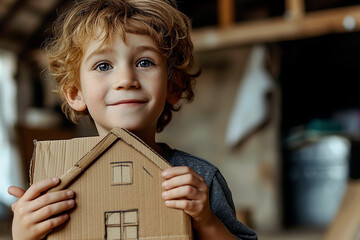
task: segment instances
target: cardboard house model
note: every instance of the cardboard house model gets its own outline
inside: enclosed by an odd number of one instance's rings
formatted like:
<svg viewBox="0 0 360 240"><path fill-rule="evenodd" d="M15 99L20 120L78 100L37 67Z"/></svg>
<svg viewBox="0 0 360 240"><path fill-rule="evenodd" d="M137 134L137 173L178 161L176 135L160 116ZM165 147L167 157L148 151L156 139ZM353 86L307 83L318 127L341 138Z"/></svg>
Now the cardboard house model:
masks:
<svg viewBox="0 0 360 240"><path fill-rule="evenodd" d="M60 176L61 184L51 191L67 188L74 190L76 197L76 207L70 214L70 220L60 228L51 232L47 239L106 239L110 240L157 239L185 240L192 239L191 220L183 211L166 207L161 197L162 190L161 185L162 181L161 172L172 166L159 155L135 136L123 129L114 129L104 138L97 137L77 138L68 140L50 141L35 141L35 148L30 171L31 183L37 182L43 179L55 176Z"/></svg>

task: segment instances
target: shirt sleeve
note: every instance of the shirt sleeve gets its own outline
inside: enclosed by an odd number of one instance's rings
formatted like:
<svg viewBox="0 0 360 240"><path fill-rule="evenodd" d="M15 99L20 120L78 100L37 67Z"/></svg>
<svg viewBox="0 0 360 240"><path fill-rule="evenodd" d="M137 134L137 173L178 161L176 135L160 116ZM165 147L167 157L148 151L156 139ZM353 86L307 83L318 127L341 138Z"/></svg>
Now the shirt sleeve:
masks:
<svg viewBox="0 0 360 240"><path fill-rule="evenodd" d="M250 229L239 221L237 219L234 205L231 192L224 178L221 173L217 171L214 176L212 182L209 187L210 208L213 212L223 223L234 236L241 240L257 240L257 236L255 232Z"/></svg>

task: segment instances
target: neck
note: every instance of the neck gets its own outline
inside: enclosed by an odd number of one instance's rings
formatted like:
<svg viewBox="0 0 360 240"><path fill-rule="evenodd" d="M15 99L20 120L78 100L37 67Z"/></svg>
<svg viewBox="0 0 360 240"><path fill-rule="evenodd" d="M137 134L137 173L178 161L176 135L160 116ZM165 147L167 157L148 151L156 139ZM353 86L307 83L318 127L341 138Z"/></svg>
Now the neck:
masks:
<svg viewBox="0 0 360 240"><path fill-rule="evenodd" d="M154 150L159 154L161 155L162 153L162 148L156 143L155 138L155 130L154 132L149 134L141 132L132 131L132 133L133 133L143 141L150 147Z"/></svg>
<svg viewBox="0 0 360 240"><path fill-rule="evenodd" d="M162 153L162 148L156 143L155 138L155 130L150 132L146 131L147 132L141 131L130 131L138 137L150 147L154 150L159 154L161 155ZM108 133L109 132L98 128L98 131L99 135L103 137L107 135Z"/></svg>

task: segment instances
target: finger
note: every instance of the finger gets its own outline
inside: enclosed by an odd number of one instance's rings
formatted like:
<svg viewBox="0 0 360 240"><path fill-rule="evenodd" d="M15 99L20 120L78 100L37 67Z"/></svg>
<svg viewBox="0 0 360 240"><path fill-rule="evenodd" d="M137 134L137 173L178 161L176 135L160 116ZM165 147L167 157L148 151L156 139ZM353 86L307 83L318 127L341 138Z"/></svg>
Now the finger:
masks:
<svg viewBox="0 0 360 240"><path fill-rule="evenodd" d="M188 213L193 211L196 207L196 203L194 201L190 200L168 200L164 202L167 207L178 209L181 209Z"/></svg>
<svg viewBox="0 0 360 240"><path fill-rule="evenodd" d="M32 213L31 216L31 221L34 222L40 222L46 219L63 212L72 208L75 206L75 201L71 199L72 200L68 200L64 201L55 203L42 208L37 211Z"/></svg>
<svg viewBox="0 0 360 240"><path fill-rule="evenodd" d="M198 177L193 174L186 174L182 175L176 176L164 181L162 184L162 188L165 190L168 190L182 186L189 185L199 189L201 191L205 191L207 190L207 186L204 181L200 180Z"/></svg>
<svg viewBox="0 0 360 240"><path fill-rule="evenodd" d="M30 187L25 193L23 196L26 201L32 200L36 198L42 193L59 184L60 180L58 177L53 177L55 178L51 178L40 181L30 186Z"/></svg>
<svg viewBox="0 0 360 240"><path fill-rule="evenodd" d="M195 200L167 200L166 202L165 200L165 205L170 208L179 209L183 210L184 212L192 217L192 221L200 223L201 222L208 221L211 217L212 213L209 207L205 204Z"/></svg>
<svg viewBox="0 0 360 240"><path fill-rule="evenodd" d="M68 200L74 197L74 192L71 190L63 190L61 191L60 191L48 193L45 194L32 201L29 205L29 211L35 211L42 208L46 206L54 203L59 202L66 200Z"/></svg>
<svg viewBox="0 0 360 240"><path fill-rule="evenodd" d="M172 178L176 176L187 174L192 174L198 178L199 178L199 180L203 181L203 178L195 172L190 168L186 166L180 166L178 167L174 167L167 169L162 172L162 177L166 180Z"/></svg>
<svg viewBox="0 0 360 240"><path fill-rule="evenodd" d="M14 186L10 186L8 189L8 193L13 196L19 199L20 198L24 195L25 192L26 191L21 188ZM11 204L11 208L13 212L15 211L17 203L17 201Z"/></svg>
<svg viewBox="0 0 360 240"><path fill-rule="evenodd" d="M25 190L16 186L10 186L8 189L8 193L13 196L19 199L19 198L23 196L25 192Z"/></svg>
<svg viewBox="0 0 360 240"><path fill-rule="evenodd" d="M53 218L51 218L36 225L34 230L38 233L38 237L42 239L54 228L61 225L69 219L69 215L68 214L64 214Z"/></svg>
<svg viewBox="0 0 360 240"><path fill-rule="evenodd" d="M191 186L187 185L186 186L182 186L177 188L162 192L162 198L165 200L173 200L183 198L191 200L202 200L206 198L206 194Z"/></svg>

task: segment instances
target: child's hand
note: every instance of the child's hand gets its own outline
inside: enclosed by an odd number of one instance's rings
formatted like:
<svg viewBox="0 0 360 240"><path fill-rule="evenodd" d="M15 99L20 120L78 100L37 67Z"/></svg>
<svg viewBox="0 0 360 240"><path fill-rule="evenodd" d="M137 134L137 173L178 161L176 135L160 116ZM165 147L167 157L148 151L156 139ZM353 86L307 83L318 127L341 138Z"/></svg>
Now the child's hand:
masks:
<svg viewBox="0 0 360 240"><path fill-rule="evenodd" d="M222 239L233 240L235 238L218 218L211 212L209 202L209 190L203 178L188 167L174 167L161 172L164 179L162 186L164 190L162 196L165 201L166 206L172 208L183 209L186 213L192 217L192 222L193 226L196 230L198 239L214 240L212 239Z"/></svg>
<svg viewBox="0 0 360 240"><path fill-rule="evenodd" d="M213 215L210 209L209 202L209 195L208 188L202 177L196 173L191 169L191 168L183 166L185 167L174 167L166 170L161 173L165 181L162 183L163 191L162 196L165 201L166 206L172 208L183 209L186 213L192 217L195 227L200 227L200 226L208 223L212 219Z"/></svg>
<svg viewBox="0 0 360 240"><path fill-rule="evenodd" d="M42 194L44 192L55 186L60 182L58 178L52 178L43 180L30 186L26 192L22 189L14 186L8 187L8 193L18 198L18 201L12 204L12 210L14 214L12 228L13 240L35 240L43 238L54 228L62 224L69 218L68 214L63 214L56 216L55 215L61 213L74 207L75 203L73 199L74 192L70 190L64 190L50 193Z"/></svg>

